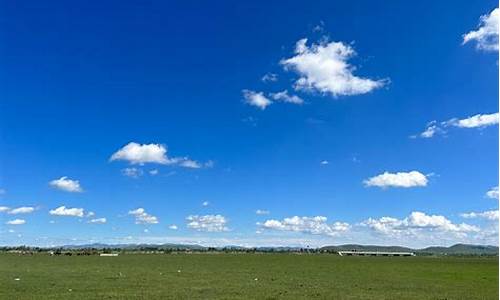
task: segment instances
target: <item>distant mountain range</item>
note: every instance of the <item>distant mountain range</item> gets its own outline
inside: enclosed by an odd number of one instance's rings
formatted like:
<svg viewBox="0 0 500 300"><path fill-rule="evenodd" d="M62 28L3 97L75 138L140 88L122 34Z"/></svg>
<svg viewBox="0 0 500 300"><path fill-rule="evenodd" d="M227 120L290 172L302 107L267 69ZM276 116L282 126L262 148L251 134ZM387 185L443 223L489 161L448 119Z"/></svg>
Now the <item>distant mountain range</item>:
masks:
<svg viewBox="0 0 500 300"><path fill-rule="evenodd" d="M332 252L349 250L366 251L404 252L414 252L421 255L499 255L499 247L488 245L480 245L458 244L448 247L442 247L436 246L419 249L414 249L406 247L396 246L358 245L360 244L348 244L336 246L326 246L310 250L328 251ZM293 252L305 248L295 247L265 247L247 248L239 246L211 247L207 247L199 245L175 244L120 244L112 245L108 244L94 243L95 244L77 245L68 245L61 247L65 249L81 249L85 248L106 249L110 249L137 250L141 249L162 250L206 250L215 249L220 250L224 249L239 250L255 249L259 251L279 251L284 252L288 251Z"/></svg>

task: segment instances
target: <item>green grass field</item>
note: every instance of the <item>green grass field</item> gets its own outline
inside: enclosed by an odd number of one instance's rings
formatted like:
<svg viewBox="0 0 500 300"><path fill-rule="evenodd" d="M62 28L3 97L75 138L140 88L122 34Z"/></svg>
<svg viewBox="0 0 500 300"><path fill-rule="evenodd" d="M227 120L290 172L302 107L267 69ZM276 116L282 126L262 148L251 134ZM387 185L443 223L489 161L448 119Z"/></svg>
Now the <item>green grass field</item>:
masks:
<svg viewBox="0 0 500 300"><path fill-rule="evenodd" d="M196 254L146 255L132 254L115 257L81 256L52 256L45 255L23 256L12 254L0 254L0 299L314 299L498 299L498 258L366 257L343 257L325 254L309 255L287 254Z"/></svg>

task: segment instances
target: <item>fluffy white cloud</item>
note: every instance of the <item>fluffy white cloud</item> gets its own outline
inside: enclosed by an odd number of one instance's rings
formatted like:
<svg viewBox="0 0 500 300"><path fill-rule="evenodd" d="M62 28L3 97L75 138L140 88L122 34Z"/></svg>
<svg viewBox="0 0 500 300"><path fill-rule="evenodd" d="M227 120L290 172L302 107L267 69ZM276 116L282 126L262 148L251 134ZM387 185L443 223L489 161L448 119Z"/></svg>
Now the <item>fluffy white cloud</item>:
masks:
<svg viewBox="0 0 500 300"><path fill-rule="evenodd" d="M258 215L266 215L270 214L270 211L268 210L264 210L258 209L254 212Z"/></svg>
<svg viewBox="0 0 500 300"><path fill-rule="evenodd" d="M142 144L131 142L120 149L111 156L110 161L121 160L127 161L131 164L143 165L147 163L154 163L168 165L176 165L188 168L200 168L205 165L190 159L187 157L173 157L171 158L167 156L167 148L165 145L157 144ZM129 169L133 172L132 168Z"/></svg>
<svg viewBox="0 0 500 300"><path fill-rule="evenodd" d="M9 207L5 206L0 206L0 213L5 212L7 212L11 209Z"/></svg>
<svg viewBox="0 0 500 300"><path fill-rule="evenodd" d="M66 176L61 177L61 178L53 180L49 182L49 185L60 190L62 190L68 192L83 192L83 189L82 189L78 180L74 180L70 179Z"/></svg>
<svg viewBox="0 0 500 300"><path fill-rule="evenodd" d="M390 217L383 217L379 219L370 218L360 224L366 226L379 233L392 236L419 236L428 232L455 233L459 235L472 232L479 232L479 228L475 226L463 223L459 224L455 224L453 223L445 217L440 215L428 215L422 212L412 212L409 216L403 219L399 219Z"/></svg>
<svg viewBox="0 0 500 300"><path fill-rule="evenodd" d="M272 101L265 96L262 92L257 92L246 89L242 91L244 99L244 102L249 105L258 107L262 110L266 109L266 107L272 104Z"/></svg>
<svg viewBox="0 0 500 300"><path fill-rule="evenodd" d="M178 229L177 225L173 224L168 227L168 228L172 230L177 230Z"/></svg>
<svg viewBox="0 0 500 300"><path fill-rule="evenodd" d="M203 203L202 201L202 206L206 207L209 206L210 202L208 201L204 201Z"/></svg>
<svg viewBox="0 0 500 300"><path fill-rule="evenodd" d="M159 144L142 144L131 142L113 154L110 159L111 161L120 160L125 160L133 164L157 163L160 164L168 164L171 162L167 157L167 147L163 145Z"/></svg>
<svg viewBox="0 0 500 300"><path fill-rule="evenodd" d="M488 191L487 191L486 195L488 198L497 199L498 201L499 197L499 187L497 186L492 188Z"/></svg>
<svg viewBox="0 0 500 300"><path fill-rule="evenodd" d="M464 218L472 219L473 218L480 218L490 220L492 221L500 219L499 218L499 211L497 210L489 210L491 211L477 212L464 213L460 215Z"/></svg>
<svg viewBox="0 0 500 300"><path fill-rule="evenodd" d="M143 209L145 208L137 208L137 209L129 211L128 213L129 215L133 215L135 218L135 223L138 224L155 224L159 223L157 217L149 214Z"/></svg>
<svg viewBox="0 0 500 300"><path fill-rule="evenodd" d="M435 120L428 123L425 131L418 135L422 138L431 138L438 134L445 134L448 127L465 128L482 128L495 125L499 123L499 113L493 113L491 114L477 114L473 116L467 118L461 119L455 118L445 121L439 123Z"/></svg>
<svg viewBox="0 0 500 300"><path fill-rule="evenodd" d="M489 15L484 15L480 17L480 22L478 30L468 32L468 33L463 35L463 44L473 41L475 41L477 49L488 51L499 51L499 20L500 12L499 8L495 8Z"/></svg>
<svg viewBox="0 0 500 300"><path fill-rule="evenodd" d="M88 223L99 224L103 224L107 222L107 219L105 218L94 218L96 219L92 219L88 221Z"/></svg>
<svg viewBox="0 0 500 300"><path fill-rule="evenodd" d="M5 223L8 225L22 225L26 223L26 221L22 219L13 219L15 220L10 220Z"/></svg>
<svg viewBox="0 0 500 300"><path fill-rule="evenodd" d="M300 77L295 83L295 89L312 90L322 93L329 93L333 96L344 96L363 94L370 92L385 85L388 80L375 80L358 77L353 74L355 67L349 64L348 60L357 54L352 47L341 42L324 42L317 44L312 44L309 48L307 45L307 39L301 39L296 43L295 52L295 56L290 58L281 60L281 64L287 69L291 69L298 73Z"/></svg>
<svg viewBox="0 0 500 300"><path fill-rule="evenodd" d="M287 103L298 104L300 105L304 103L304 100L298 96L296 95L289 95L287 90L282 91L277 93L271 93L270 95L273 100Z"/></svg>
<svg viewBox="0 0 500 300"><path fill-rule="evenodd" d="M296 216L289 218L285 218L281 221L272 219L271 220L267 220L263 223L256 223L266 229L278 230L283 231L289 231L321 235L336 236L343 232L348 231L351 226L347 223L339 222L335 222L331 224L327 224L327 218L323 216L307 217L303 217Z"/></svg>
<svg viewBox="0 0 500 300"><path fill-rule="evenodd" d="M227 226L228 221L224 216L220 215L207 215L201 216L195 215L191 215L186 218L188 222L186 227L199 231L216 232L227 231L229 230Z"/></svg>
<svg viewBox="0 0 500 300"><path fill-rule="evenodd" d="M156 169L153 169L149 171L149 174L153 176L160 174L158 173L160 172Z"/></svg>
<svg viewBox="0 0 500 300"><path fill-rule="evenodd" d="M324 160L320 162L320 165L328 165L329 163L329 161L325 160Z"/></svg>
<svg viewBox="0 0 500 300"><path fill-rule="evenodd" d="M129 167L131 168L126 168L122 169L122 174L125 176L133 178L138 178L143 175L143 171L144 170L133 167Z"/></svg>
<svg viewBox="0 0 500 300"><path fill-rule="evenodd" d="M50 216L51 215L60 216L82 217L83 217L85 213L83 208L68 208L64 206L61 206L57 208L49 211Z"/></svg>
<svg viewBox="0 0 500 300"><path fill-rule="evenodd" d="M413 187L422 187L427 185L428 181L427 176L417 171L412 171L408 172L400 172L394 173L384 172L384 173L370 178L364 181L365 186L374 186L383 188L392 187L408 188Z"/></svg>
<svg viewBox="0 0 500 300"><path fill-rule="evenodd" d="M35 211L35 208L33 207L17 207L19 208L15 208L8 211L8 214L24 214L31 213Z"/></svg>
<svg viewBox="0 0 500 300"><path fill-rule="evenodd" d="M260 79L264 82L274 82L278 80L278 75L273 73L268 73L266 74Z"/></svg>

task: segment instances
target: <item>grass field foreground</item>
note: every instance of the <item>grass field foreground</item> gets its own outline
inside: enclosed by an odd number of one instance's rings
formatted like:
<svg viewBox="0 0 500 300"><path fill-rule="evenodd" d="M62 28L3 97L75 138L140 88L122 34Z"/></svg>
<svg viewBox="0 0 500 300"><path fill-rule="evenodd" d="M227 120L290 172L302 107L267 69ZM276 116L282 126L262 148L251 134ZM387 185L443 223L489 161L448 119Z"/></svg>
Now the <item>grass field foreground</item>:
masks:
<svg viewBox="0 0 500 300"><path fill-rule="evenodd" d="M174 254L166 255L128 254L115 257L83 256L64 256L0 254L0 299L314 299L498 299L498 257L483 258L477 257L342 257L326 254L305 255L293 254Z"/></svg>

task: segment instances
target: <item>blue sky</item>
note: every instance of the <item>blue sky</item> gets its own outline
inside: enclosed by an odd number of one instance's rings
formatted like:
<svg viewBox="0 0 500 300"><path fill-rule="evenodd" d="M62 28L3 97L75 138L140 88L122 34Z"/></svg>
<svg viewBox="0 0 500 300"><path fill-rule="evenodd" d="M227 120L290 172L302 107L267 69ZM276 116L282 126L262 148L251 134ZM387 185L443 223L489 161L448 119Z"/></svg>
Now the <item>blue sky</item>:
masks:
<svg viewBox="0 0 500 300"><path fill-rule="evenodd" d="M304 7L302 2L203 3L180 1L137 3L118 1L103 3L27 1L22 4L4 3L1 11L0 100L0 245L58 245L96 242L117 243L153 243L176 242L210 245L320 245L350 243L397 244L418 247L458 243L498 244L498 12L496 1L464 2L430 1L408 4L401 1L387 1L382 5L367 1L319 1Z"/></svg>

